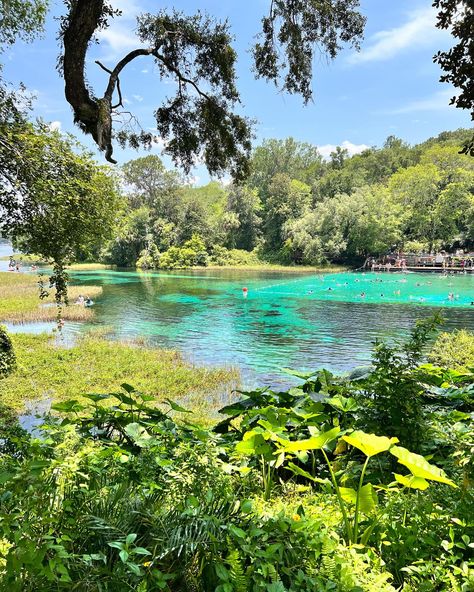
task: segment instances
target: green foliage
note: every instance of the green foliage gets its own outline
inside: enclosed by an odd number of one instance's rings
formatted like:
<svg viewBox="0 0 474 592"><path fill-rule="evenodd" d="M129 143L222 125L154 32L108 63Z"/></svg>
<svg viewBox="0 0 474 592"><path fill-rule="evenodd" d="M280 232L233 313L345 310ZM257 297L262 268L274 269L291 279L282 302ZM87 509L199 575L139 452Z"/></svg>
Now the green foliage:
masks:
<svg viewBox="0 0 474 592"><path fill-rule="evenodd" d="M376 343L373 356L373 370L368 377L360 381L357 398L360 404L365 406L365 412L359 422L364 429L378 433L384 433L398 438L402 444L419 452L425 439L427 427L427 419L422 397L425 389L422 380L417 373L417 367L420 362L423 349L426 345L431 334L442 321L439 315L419 322L412 331L410 339L401 346L391 346L385 343Z"/></svg>
<svg viewBox="0 0 474 592"><path fill-rule="evenodd" d="M193 235L191 239L185 242L182 247L171 247L159 257L159 267L165 269L177 269L198 266L206 266L208 262L208 255L203 240L197 235Z"/></svg>
<svg viewBox="0 0 474 592"><path fill-rule="evenodd" d="M66 300L67 275L64 270L65 266L74 261L79 251L87 251L111 237L117 215L122 203L118 193L115 178L109 170L98 166L87 152L77 153L79 145L71 139L51 130L43 124L34 125L23 123L1 126L3 140L0 146L1 179L0 204L2 211L0 230L5 233L26 253L31 253L54 262L50 284L56 285L56 295L58 302Z"/></svg>
<svg viewBox="0 0 474 592"><path fill-rule="evenodd" d="M445 368L452 368L458 370L465 370L469 367L474 367L474 335L465 330L456 330L450 333L443 333L439 335L428 357L431 362L436 365Z"/></svg>
<svg viewBox="0 0 474 592"><path fill-rule="evenodd" d="M26 41L30 41L42 31L49 3L48 0L0 0L0 53L7 45L12 45L19 39Z"/></svg>
<svg viewBox="0 0 474 592"><path fill-rule="evenodd" d="M12 373L16 366L16 357L13 345L11 340L4 326L0 326L0 379L5 377Z"/></svg>
<svg viewBox="0 0 474 592"><path fill-rule="evenodd" d="M57 348L52 337L45 335L29 335L15 334L12 339L17 359L17 371L2 380L1 393L2 402L21 412L28 402L37 402L47 398L57 403L71 398L81 400L81 394L93 392L106 392L133 376L136 387L162 398L168 397L179 402L188 401L203 421L209 422L216 399L220 401L223 394L231 391L238 378L237 372L229 369L210 369L195 367L185 362L176 351L148 348L143 343L135 342L129 343L111 342L92 334L80 340L71 348Z"/></svg>
<svg viewBox="0 0 474 592"><path fill-rule="evenodd" d="M262 19L261 42L256 43L253 53L256 71L259 76L276 83L284 77L283 89L288 92L301 94L307 103L312 97L311 80L315 44L320 51L324 51L330 58L334 59L345 42L350 42L357 48L362 35L366 19L358 12L359 0L342 0L326 7L316 5L310 1L304 0L294 4L279 0L271 4L269 14Z"/></svg>
<svg viewBox="0 0 474 592"><path fill-rule="evenodd" d="M68 377L67 387L53 410L61 416L49 420L38 440L18 429L11 414L0 428L0 483L2 535L0 542L0 587L14 591L78 589L196 591L336 591L469 590L474 566L472 559L474 498L472 494L474 437L471 423L474 410L474 374L420 364L423 348L434 320L417 326L406 344L393 349L393 359L381 357L377 344L372 367L339 377L325 370L306 373L287 370L303 383L282 393L258 388L220 410L226 418L212 429L205 429L165 386L158 405L154 385L140 381L154 396L145 394L124 381L110 393L98 379L104 368L91 367L93 379L89 392ZM410 451L391 433L384 435L384 424L373 434L357 428L373 419L370 399L364 396L385 376L395 397L410 396L415 377L422 411L431 426L422 432L423 447L431 452L427 457ZM58 352L69 369L78 365L75 349ZM127 373L140 377L138 369L124 366L122 357L116 363ZM30 365L19 348L21 367ZM32 368L36 380L41 380L41 368ZM86 362L100 358L96 348ZM412 418L414 431L419 430L417 414ZM182 387L178 380L174 392L178 397ZM143 367L143 350L136 353ZM54 364L51 370L57 376L60 367ZM400 375L400 385L391 379ZM1 382L7 386L12 375ZM115 374L115 386L122 375Z"/></svg>

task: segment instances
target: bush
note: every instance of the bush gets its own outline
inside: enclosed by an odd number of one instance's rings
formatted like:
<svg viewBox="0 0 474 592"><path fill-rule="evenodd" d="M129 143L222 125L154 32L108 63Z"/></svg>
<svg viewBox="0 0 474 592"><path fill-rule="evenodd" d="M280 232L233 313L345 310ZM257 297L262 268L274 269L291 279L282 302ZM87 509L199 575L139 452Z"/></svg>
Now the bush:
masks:
<svg viewBox="0 0 474 592"><path fill-rule="evenodd" d="M228 249L221 246L217 245L213 247L213 251L211 257L211 264L222 266L236 266L257 265L261 265L262 262L255 251L251 251L251 252L239 249Z"/></svg>
<svg viewBox="0 0 474 592"><path fill-rule="evenodd" d="M16 358L14 350L13 345L9 336L4 327L0 326L0 378L3 378L7 376L15 369L16 365Z"/></svg>
<svg viewBox="0 0 474 592"><path fill-rule="evenodd" d="M159 257L159 267L163 269L180 269L198 266L206 266L208 262L208 256L203 240L197 235L193 235L191 239L185 242L183 246L181 247L172 246Z"/></svg>
<svg viewBox="0 0 474 592"><path fill-rule="evenodd" d="M444 368L450 368L458 370L465 370L469 367L474 367L474 334L464 330L456 330L451 333L446 332L439 335L428 357L431 363Z"/></svg>

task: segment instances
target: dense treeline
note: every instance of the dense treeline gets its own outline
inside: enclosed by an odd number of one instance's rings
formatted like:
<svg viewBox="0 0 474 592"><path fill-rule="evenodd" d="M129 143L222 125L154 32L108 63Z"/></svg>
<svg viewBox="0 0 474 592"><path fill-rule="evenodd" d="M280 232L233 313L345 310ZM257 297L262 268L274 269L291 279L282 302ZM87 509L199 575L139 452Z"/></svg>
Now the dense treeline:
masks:
<svg viewBox="0 0 474 592"><path fill-rule="evenodd" d="M414 147L391 135L381 148L371 148L351 157L346 150L338 147L325 161L315 146L289 138L285 140L268 139L253 151L251 172L245 184L227 186L215 180L199 188L190 187L177 172L166 169L158 157L151 155L131 161L122 167L122 179L127 203L113 240L106 244L98 244L89 256L122 266L157 267L168 268L210 264L245 264L262 260L286 264L322 264L330 262L356 263L369 255L383 254L394 247L417 251L471 247L474 239L474 161L459 152L459 148L469 136L469 129L445 132Z"/></svg>

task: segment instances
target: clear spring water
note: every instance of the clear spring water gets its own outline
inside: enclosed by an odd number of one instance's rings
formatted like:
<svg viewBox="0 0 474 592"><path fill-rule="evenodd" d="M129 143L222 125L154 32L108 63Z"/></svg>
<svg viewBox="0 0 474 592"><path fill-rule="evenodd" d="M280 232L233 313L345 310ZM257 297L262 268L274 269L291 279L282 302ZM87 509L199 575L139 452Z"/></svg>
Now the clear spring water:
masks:
<svg viewBox="0 0 474 592"><path fill-rule="evenodd" d="M179 349L193 362L209 365L230 365L240 367L245 386L257 384L285 385L291 382L280 368L313 369L325 367L338 371L343 371L369 361L372 344L376 338L394 339L405 335L416 320L441 310L446 318L445 329L462 328L474 329L474 275L457 275L445 277L439 274L359 273L328 274L324 275L220 270L198 270L169 273L144 273L105 270L73 273L72 282L83 286L87 295L87 285L103 285L103 297L95 303L95 326L105 326L115 338L143 337L153 345ZM71 344L76 334L92 327L78 323L66 323L63 341L65 345ZM39 332L53 329L53 323L40 323L29 325L10 325L10 330ZM0 257L13 252L7 242L0 239ZM242 287L248 287L248 298L243 298ZM7 269L8 261L0 262L0 269ZM455 296L452 301L447 297L451 292Z"/></svg>
<svg viewBox="0 0 474 592"><path fill-rule="evenodd" d="M103 285L104 295L95 305L95 325L106 326L116 338L143 337L153 345L179 349L194 362L210 365L240 366L246 386L269 383L274 386L289 384L280 368L315 369L322 367L343 371L369 361L372 344L376 338L396 338L405 335L416 320L441 309L445 317L447 329L464 327L474 331L474 275L457 275L445 277L439 274L355 273L308 275L285 273L218 270L198 270L170 273L143 273L105 270L73 273L73 282L84 286L84 295L88 285ZM91 327L72 324L69 330L74 333ZM248 296L244 299L242 287L248 287Z"/></svg>

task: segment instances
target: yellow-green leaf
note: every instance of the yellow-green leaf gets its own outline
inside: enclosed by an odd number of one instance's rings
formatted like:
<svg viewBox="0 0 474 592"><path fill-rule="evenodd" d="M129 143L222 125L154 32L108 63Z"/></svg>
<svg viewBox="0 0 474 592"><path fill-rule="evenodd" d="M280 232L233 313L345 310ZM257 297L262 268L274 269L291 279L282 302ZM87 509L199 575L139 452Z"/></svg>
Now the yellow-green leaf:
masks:
<svg viewBox="0 0 474 592"><path fill-rule="evenodd" d="M439 468L429 463L423 456L413 453L412 453L405 448L397 446L393 446L390 451L398 460L399 463L407 467L414 476L429 480L435 481L449 485L453 487L457 487L453 481L447 478L444 472Z"/></svg>
<svg viewBox="0 0 474 592"><path fill-rule="evenodd" d="M326 432L322 433L308 439L293 441L286 444L282 449L285 452L297 452L309 450L315 450L322 449L327 444L336 438L340 432L340 427L336 427Z"/></svg>
<svg viewBox="0 0 474 592"><path fill-rule="evenodd" d="M414 489L424 490L428 488L430 484L425 479L421 477L417 477L413 475L405 476L398 474L394 473L395 478L397 482L406 487Z"/></svg>
<svg viewBox="0 0 474 592"><path fill-rule="evenodd" d="M362 451L366 456L371 457L387 450L399 441L396 437L390 438L383 436L378 436L374 434L368 434L362 431L354 431L353 433L342 437L343 440L354 447Z"/></svg>

